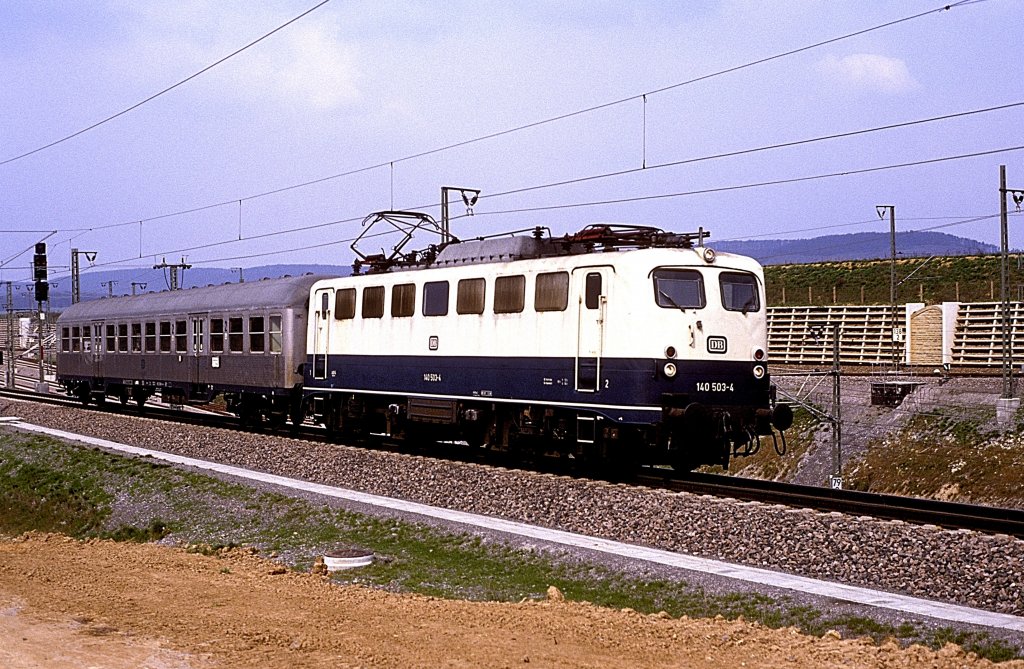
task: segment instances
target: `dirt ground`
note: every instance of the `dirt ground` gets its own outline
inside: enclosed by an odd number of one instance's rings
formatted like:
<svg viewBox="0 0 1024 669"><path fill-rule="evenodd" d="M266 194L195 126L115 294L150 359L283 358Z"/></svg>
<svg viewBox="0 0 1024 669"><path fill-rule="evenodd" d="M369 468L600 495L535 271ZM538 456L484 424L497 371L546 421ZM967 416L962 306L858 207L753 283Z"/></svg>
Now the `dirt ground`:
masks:
<svg viewBox="0 0 1024 669"><path fill-rule="evenodd" d="M165 546L98 541L82 542L55 535L34 534L0 541L0 666L9 669L147 668L156 669L351 667L633 667L982 667L991 665L951 645L935 653L917 645L904 650L891 643L877 646L865 640L843 640L833 633L817 639L790 629L773 630L742 621L674 619L558 601L557 593L547 601L515 604L477 603L392 594L359 587L334 585L321 575L293 573L240 549L207 556ZM1024 661L1000 665L1023 669Z"/></svg>

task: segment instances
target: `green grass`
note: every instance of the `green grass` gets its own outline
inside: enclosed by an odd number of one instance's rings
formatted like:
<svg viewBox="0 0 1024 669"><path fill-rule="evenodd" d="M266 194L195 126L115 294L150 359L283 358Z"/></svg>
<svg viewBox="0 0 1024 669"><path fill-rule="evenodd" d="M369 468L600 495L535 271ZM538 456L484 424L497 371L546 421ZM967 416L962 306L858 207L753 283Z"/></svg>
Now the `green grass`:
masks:
<svg viewBox="0 0 1024 669"><path fill-rule="evenodd" d="M446 533L421 524L355 513L242 486L139 459L132 459L67 445L46 438L0 433L0 532L14 534L33 529L60 532L77 538L104 537L135 542L170 537L198 552L215 554L225 547L249 545L276 556L296 570L309 570L318 556L339 545L369 549L378 557L371 567L334 573L334 579L393 591L483 601L516 601L545 598L548 586L557 586L567 599L646 613L666 612L673 616L741 618L773 627L795 626L814 636L835 628L847 636L869 636L878 641L890 638L940 647L949 640L994 661L1020 656L1019 650L987 635L951 630L930 631L913 624L887 625L868 617L840 615L795 603L790 598L738 593L716 595L684 582L639 576L633 577L560 553L524 549L465 533ZM120 504L151 511L127 525L113 526Z"/></svg>

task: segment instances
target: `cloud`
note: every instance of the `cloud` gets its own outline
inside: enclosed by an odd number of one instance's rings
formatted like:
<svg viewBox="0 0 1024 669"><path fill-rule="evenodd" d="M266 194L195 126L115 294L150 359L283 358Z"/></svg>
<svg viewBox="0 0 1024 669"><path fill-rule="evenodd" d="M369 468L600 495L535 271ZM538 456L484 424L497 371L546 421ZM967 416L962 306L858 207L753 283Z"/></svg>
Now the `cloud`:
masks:
<svg viewBox="0 0 1024 669"><path fill-rule="evenodd" d="M845 84L849 84L858 88L891 93L898 93L913 89L918 85L911 75L907 66L903 60L876 54L853 54L840 58L830 56L819 62L819 69L825 74L836 78Z"/></svg>

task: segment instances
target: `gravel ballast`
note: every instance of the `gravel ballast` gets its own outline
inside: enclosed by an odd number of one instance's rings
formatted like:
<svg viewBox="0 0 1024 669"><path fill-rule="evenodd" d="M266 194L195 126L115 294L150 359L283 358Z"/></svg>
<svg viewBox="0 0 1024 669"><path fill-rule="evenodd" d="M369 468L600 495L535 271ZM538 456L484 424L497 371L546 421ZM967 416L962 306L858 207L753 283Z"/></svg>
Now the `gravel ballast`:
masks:
<svg viewBox="0 0 1024 669"><path fill-rule="evenodd" d="M132 445L456 510L499 517L609 539L933 599L1005 613L1024 615L1024 541L1003 535L991 535L753 503L564 477L235 431L174 424L133 416L0 400L0 415L16 415L28 422Z"/></svg>

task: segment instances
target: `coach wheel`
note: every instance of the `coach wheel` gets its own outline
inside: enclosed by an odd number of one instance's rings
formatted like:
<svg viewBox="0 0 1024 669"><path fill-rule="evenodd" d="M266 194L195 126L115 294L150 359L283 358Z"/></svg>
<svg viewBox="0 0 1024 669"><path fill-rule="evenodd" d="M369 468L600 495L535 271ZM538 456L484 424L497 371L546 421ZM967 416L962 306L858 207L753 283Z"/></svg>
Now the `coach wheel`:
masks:
<svg viewBox="0 0 1024 669"><path fill-rule="evenodd" d="M76 390L76 395L83 406L89 406L91 395L91 390L88 383L81 383Z"/></svg>

